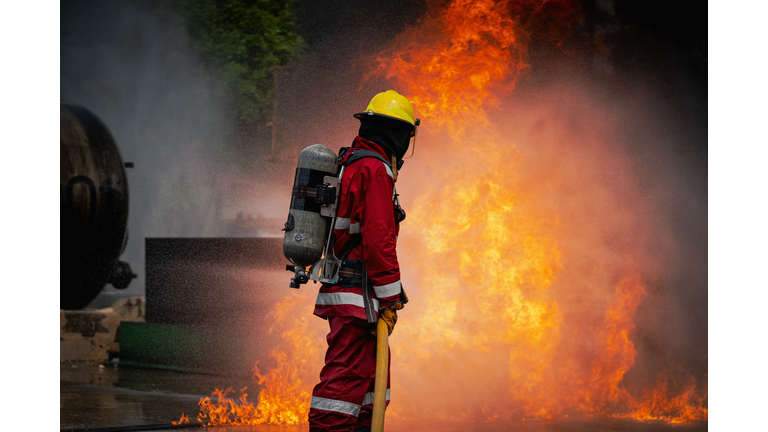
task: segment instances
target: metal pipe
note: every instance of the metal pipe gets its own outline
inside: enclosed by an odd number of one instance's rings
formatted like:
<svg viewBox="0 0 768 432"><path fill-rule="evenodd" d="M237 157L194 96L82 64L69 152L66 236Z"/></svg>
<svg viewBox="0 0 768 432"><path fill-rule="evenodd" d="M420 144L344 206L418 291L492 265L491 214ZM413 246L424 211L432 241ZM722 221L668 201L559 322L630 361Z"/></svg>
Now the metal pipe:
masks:
<svg viewBox="0 0 768 432"><path fill-rule="evenodd" d="M338 214L338 209L340 205L340 200L341 182L340 180L336 191L335 204L336 208L333 214L333 218L331 220L328 236L323 254L323 262L320 273L320 279L331 279L333 275L329 277L324 274L330 250L333 255L333 260L338 260L333 249L333 245L331 241L333 237L333 232ZM342 165L338 177L341 180L346 166ZM330 281L330 283L334 283L337 281Z"/></svg>

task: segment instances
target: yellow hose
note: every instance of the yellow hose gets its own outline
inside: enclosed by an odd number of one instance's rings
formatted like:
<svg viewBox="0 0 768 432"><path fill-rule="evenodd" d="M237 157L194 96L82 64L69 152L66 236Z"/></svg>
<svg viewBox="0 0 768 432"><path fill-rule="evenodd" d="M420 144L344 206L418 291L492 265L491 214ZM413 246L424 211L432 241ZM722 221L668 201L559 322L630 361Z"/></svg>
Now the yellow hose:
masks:
<svg viewBox="0 0 768 432"><path fill-rule="evenodd" d="M371 432L383 432L386 401L386 397L389 353L388 348L388 328L386 323L383 319L379 318L377 324L377 356L373 406Z"/></svg>

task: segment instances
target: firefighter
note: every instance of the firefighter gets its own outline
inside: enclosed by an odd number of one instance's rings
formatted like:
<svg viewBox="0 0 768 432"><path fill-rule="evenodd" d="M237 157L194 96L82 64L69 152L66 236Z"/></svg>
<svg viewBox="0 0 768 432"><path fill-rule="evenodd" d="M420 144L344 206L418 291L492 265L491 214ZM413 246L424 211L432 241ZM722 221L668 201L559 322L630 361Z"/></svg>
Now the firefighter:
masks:
<svg viewBox="0 0 768 432"><path fill-rule="evenodd" d="M365 111L353 115L360 120L360 127L351 147L340 151L340 163L346 167L343 174L337 218L333 227L335 256L343 257L337 285L322 284L313 314L328 320L331 329L327 336L328 348L319 383L314 388L309 415L310 431L370 431L377 355L387 355L389 365L390 353L376 353L375 323L379 315L386 321L390 335L397 320L397 313L407 301L400 279L400 269L395 249L400 223L405 214L400 207L395 192L397 173L412 145L419 122L414 116L414 109L408 99L391 89L373 97ZM386 399L389 405L390 394L388 377Z"/></svg>

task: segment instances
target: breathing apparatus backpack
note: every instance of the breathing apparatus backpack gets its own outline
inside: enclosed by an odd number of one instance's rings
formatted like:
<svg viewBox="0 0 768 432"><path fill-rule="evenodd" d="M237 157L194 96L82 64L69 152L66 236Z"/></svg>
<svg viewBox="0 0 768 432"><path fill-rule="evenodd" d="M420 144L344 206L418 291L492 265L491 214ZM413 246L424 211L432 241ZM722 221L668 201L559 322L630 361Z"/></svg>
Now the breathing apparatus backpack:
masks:
<svg viewBox="0 0 768 432"><path fill-rule="evenodd" d="M310 280L317 282L332 284L337 283L342 260L348 251L338 258L333 249L333 226L335 225L340 197L341 181L345 167L365 157L371 157L379 159L391 170L391 163L377 153L362 149L341 148L339 156L323 144L316 144L301 150L298 160L288 218L284 228L283 254L292 264L286 265L286 270L295 273L289 286L296 289ZM400 206L396 190L393 199L396 220L399 224L405 217L405 213ZM350 149L354 153L343 163L339 163Z"/></svg>

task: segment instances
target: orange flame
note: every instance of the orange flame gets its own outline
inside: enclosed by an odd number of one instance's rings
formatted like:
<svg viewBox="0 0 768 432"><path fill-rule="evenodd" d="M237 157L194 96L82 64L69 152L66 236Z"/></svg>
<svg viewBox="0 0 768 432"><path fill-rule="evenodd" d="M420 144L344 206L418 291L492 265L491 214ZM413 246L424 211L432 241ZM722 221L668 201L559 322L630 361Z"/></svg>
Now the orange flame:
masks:
<svg viewBox="0 0 768 432"><path fill-rule="evenodd" d="M258 410L263 413L263 423L292 425L306 423L311 397L311 388L318 373L317 365L322 363L322 345L317 343L320 338L321 326L316 325L317 318L308 313L312 308L314 297L308 296L291 296L276 306L271 315L277 327L282 329L282 343L269 354L277 361L278 367L263 375L256 364L255 374L258 379L258 384L264 386L259 395Z"/></svg>
<svg viewBox="0 0 768 432"><path fill-rule="evenodd" d="M631 398L627 392L619 386L625 373L634 365L634 360L637 353L629 336L634 327L634 316L636 309L645 293L645 289L642 285L638 274L622 279L616 288L616 298L613 305L608 309L602 332L602 337L604 345L601 353L594 359L589 382L582 383L582 389L579 396L579 404L582 411L594 414L598 413L603 414L614 411L618 405L624 410L631 402Z"/></svg>
<svg viewBox="0 0 768 432"><path fill-rule="evenodd" d="M488 123L483 107L496 105L499 101L492 93L493 88L501 86L511 91L520 74L527 66L525 59L527 52L524 46L516 43L517 24L508 16L506 7L490 0L480 1L463 0L452 2L438 18L401 36L401 42L406 43L406 48L390 57L378 57L378 71L407 85L410 98L427 124L438 126L445 125L453 133L462 133L470 123L479 122L481 127Z"/></svg>
<svg viewBox="0 0 768 432"><path fill-rule="evenodd" d="M183 413L182 414L179 420L177 421L173 421L172 424L175 425L179 425L184 423L188 423L190 422L190 418Z"/></svg>
<svg viewBox="0 0 768 432"><path fill-rule="evenodd" d="M707 398L707 390L701 393L692 379L690 384L676 396L670 395L669 385L668 381L660 381L657 387L650 391L646 391L642 401L637 403L633 411L627 414L619 414L615 417L626 418L639 421L658 421L673 424L686 424L698 420L704 420L708 419Z"/></svg>
<svg viewBox="0 0 768 432"><path fill-rule="evenodd" d="M638 403L622 385L624 375L633 367L637 353L630 338L634 325L634 314L645 292L640 276L624 266L613 267L614 277L629 273L618 283L602 324L583 329L589 332L597 355L590 361L564 351L570 344L562 340L564 329L575 318L572 311L562 309L558 300L566 296L564 281L557 279L564 266L558 239L574 235L562 231L562 214L545 210L515 175L523 165L523 157L512 142L505 141L484 108L499 104L498 96L512 90L527 65L527 39L537 15L550 14L576 18L571 2L454 0L437 16L400 36L396 48L377 58L377 73L397 80L417 108L432 141L440 143L438 148L419 149L441 164L425 178L444 187L425 191L421 187L400 240L408 262L420 263L411 281L416 282L420 301L403 313L414 325L401 331L406 339L420 342L397 348L407 378L395 382L393 392L408 395L409 404L392 404L391 415L414 419L426 412L437 418L491 421L498 418L549 419L574 410L585 415L623 415L636 420L660 419L670 423L706 418L705 397L682 394L663 404L654 401L659 395ZM509 383L510 401L483 401L473 414L466 409L464 395L480 393L494 382L493 377ZM453 378L448 384L425 370L424 364ZM430 404L430 393L450 394L456 392L455 400L445 396L436 404ZM489 360L510 365L506 372L485 366ZM485 377L467 371L482 364ZM665 406L685 405L673 416ZM550 25L550 38L565 34ZM450 357L462 358L463 366L452 365ZM595 294L602 290L609 297L607 286L592 288ZM410 192L408 183L401 188L404 196ZM484 354L507 351L506 360L497 354ZM437 138L441 126L448 135ZM573 22L564 21L558 24L568 28Z"/></svg>
<svg viewBox="0 0 768 432"><path fill-rule="evenodd" d="M392 401L387 414L391 419L424 419L480 422L553 419L574 415L613 417L678 424L707 418L707 395L696 383L679 390L663 379L636 399L623 383L634 365L638 353L632 340L635 314L647 291L639 266L633 263L640 209L623 203L603 178L591 176L589 157L582 167L572 168L561 158L552 157L567 174L559 174L564 187L588 190L587 207L547 198L558 175L554 168L538 178L526 171L526 157L489 117L486 108L500 105L500 96L511 91L527 67L527 40L546 14L574 19L577 14L569 1L530 1L454 0L420 25L399 36L393 49L376 57L377 68L366 79L378 74L396 81L424 121L416 162L421 164L421 172L402 171L401 197L415 197L402 229L398 249L406 289L411 298L392 337ZM284 340L271 354L279 366L266 374L255 371L262 388L256 408L219 395L218 404L200 402L211 424L306 423L311 388L322 365L322 324L308 313L314 298L293 296L276 306L272 314ZM596 152L618 173L625 169L623 161L598 145ZM561 37L573 21L556 22L545 29L550 37ZM610 249L600 237L606 233L627 242L628 246ZM599 131L577 138L584 145L599 139ZM569 140L552 128L536 132Z"/></svg>
<svg viewBox="0 0 768 432"><path fill-rule="evenodd" d="M215 397L215 401L208 397L200 399L198 420L206 426L247 425L269 424L292 425L306 423L311 396L311 386L317 375L317 365L322 363L321 345L317 343L321 338L319 326L313 325L314 318L306 312L311 309L314 298L293 294L278 304L266 318L272 322L269 332L280 331L282 338L280 344L271 351L270 355L277 363L277 367L263 375L257 364L254 368L254 377L262 388L258 396L259 401L255 406L247 400L246 387L240 390L241 395L236 399L227 396L235 391L231 388L223 390L215 389L211 396Z"/></svg>
<svg viewBox="0 0 768 432"><path fill-rule="evenodd" d="M247 401L247 393L244 393L245 388L241 390L241 394L237 401L226 396L234 391L231 387L224 390L215 389L211 396L216 396L216 401L214 402L208 397L201 399L199 403L200 409L197 419L206 426L245 425L265 424L264 416L259 410Z"/></svg>

